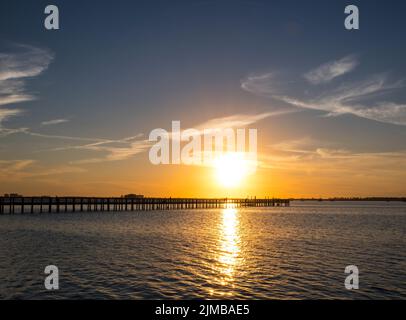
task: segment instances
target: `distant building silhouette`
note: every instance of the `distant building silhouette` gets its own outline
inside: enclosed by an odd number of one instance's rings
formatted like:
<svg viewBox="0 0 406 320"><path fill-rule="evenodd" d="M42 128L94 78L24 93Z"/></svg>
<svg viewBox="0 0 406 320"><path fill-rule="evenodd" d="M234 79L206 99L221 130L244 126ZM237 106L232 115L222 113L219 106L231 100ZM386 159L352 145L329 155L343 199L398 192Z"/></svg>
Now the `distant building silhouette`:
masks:
<svg viewBox="0 0 406 320"><path fill-rule="evenodd" d="M144 195L131 194L127 194L121 197L128 198L144 198Z"/></svg>
<svg viewBox="0 0 406 320"><path fill-rule="evenodd" d="M10 198L23 197L22 195L15 193L12 193L8 194L4 194L5 199L6 198Z"/></svg>

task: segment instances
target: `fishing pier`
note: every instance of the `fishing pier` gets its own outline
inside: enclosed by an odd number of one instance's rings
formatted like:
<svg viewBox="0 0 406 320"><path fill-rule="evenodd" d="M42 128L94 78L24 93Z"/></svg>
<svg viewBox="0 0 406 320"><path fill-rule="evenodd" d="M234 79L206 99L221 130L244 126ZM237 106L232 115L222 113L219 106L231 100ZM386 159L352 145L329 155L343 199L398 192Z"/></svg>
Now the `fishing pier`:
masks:
<svg viewBox="0 0 406 320"><path fill-rule="evenodd" d="M144 197L140 198L114 197L0 197L0 214L21 214L75 212L107 212L130 211L170 210L222 208L233 207L239 208L242 207L269 207L290 206L289 200L283 199L267 198L263 199L251 198L253 199L231 198L154 198Z"/></svg>

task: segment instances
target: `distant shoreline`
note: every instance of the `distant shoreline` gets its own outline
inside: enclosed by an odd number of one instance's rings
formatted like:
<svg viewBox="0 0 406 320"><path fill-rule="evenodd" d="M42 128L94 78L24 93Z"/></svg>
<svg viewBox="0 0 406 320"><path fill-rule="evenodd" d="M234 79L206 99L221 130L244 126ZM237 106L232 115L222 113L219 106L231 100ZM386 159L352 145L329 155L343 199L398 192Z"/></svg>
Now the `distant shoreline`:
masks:
<svg viewBox="0 0 406 320"><path fill-rule="evenodd" d="M353 198L289 198L290 201L321 201L319 202L326 201L373 201L394 202L406 202L406 197L372 197L360 198L357 197Z"/></svg>

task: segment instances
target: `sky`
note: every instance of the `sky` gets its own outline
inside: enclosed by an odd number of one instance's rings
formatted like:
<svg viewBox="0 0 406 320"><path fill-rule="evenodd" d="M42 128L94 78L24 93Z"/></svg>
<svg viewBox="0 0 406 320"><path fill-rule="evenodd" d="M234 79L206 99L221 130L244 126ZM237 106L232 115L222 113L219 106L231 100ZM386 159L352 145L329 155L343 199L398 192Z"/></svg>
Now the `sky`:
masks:
<svg viewBox="0 0 406 320"><path fill-rule="evenodd" d="M123 1L51 1L59 8L60 30L44 29L44 10L49 1L2 0L0 4L0 193L18 193L27 195L116 195L135 193L150 196L209 197L238 196L313 197L354 196L406 196L406 44L404 40L406 3L402 1L350 1L360 9L360 30L344 29L344 9L349 1L263 1L255 0ZM245 177L239 185L227 188L217 182L214 168L197 165L153 165L148 157L151 144L148 140L149 133L158 127L171 131L171 121L180 120L182 129L201 128L211 124L258 129L258 164L256 172Z"/></svg>

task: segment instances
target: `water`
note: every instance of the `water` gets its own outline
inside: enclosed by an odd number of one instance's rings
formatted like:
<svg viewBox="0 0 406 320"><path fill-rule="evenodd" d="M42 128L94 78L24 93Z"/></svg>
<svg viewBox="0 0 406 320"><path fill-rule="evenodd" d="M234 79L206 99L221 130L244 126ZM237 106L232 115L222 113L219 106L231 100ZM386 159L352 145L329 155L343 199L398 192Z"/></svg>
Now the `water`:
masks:
<svg viewBox="0 0 406 320"><path fill-rule="evenodd" d="M196 299L311 299L315 298L366 299L406 299L406 203L366 202L294 202L290 208L259 208L103 213L79 213L0 216L0 298L40 299L44 298L97 299ZM60 274L60 290L48 291L44 289L44 267L51 264L58 266ZM347 291L344 286L344 268L348 265L357 265L360 272L360 290Z"/></svg>

